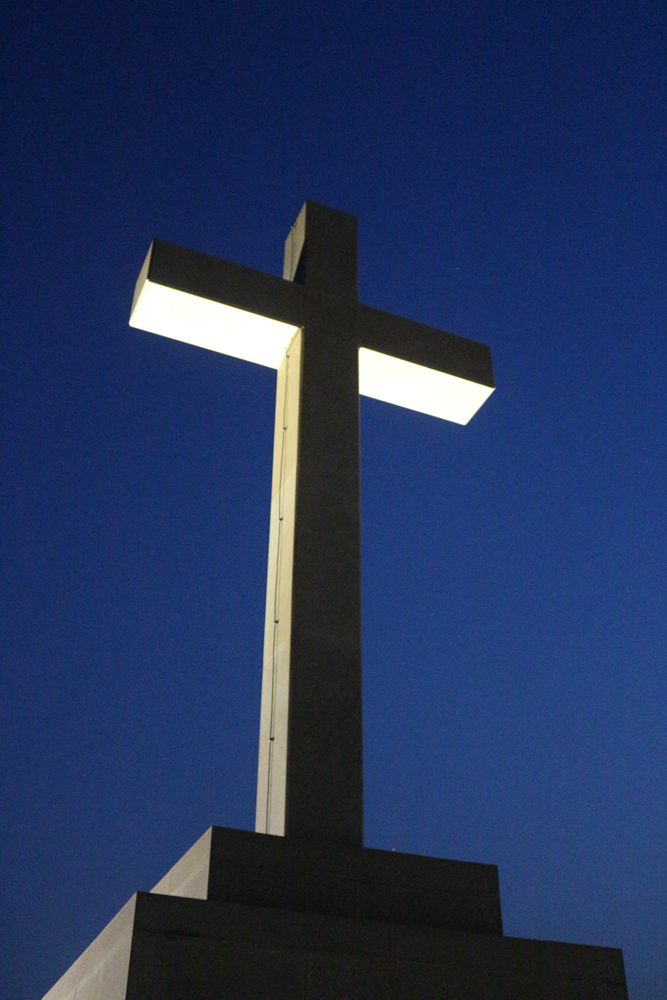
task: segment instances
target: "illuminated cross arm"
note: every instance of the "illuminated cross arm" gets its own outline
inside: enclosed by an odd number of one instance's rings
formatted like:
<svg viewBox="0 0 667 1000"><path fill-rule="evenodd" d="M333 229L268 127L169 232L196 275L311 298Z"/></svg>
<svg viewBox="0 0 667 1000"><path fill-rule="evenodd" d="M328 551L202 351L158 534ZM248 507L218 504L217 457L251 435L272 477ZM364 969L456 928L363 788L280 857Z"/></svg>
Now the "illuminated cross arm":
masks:
<svg viewBox="0 0 667 1000"><path fill-rule="evenodd" d="M278 370L288 346L305 317L308 298L303 285L285 284L285 280L159 240L154 240L137 282L130 322L131 326ZM494 390L490 350L485 345L360 304L357 308L359 327L359 392L363 395L465 425Z"/></svg>
<svg viewBox="0 0 667 1000"><path fill-rule="evenodd" d="M465 425L494 390L490 351L487 346L359 304L357 296L357 218L307 201L286 241L283 279L157 240L153 242L137 282L130 323L134 327L278 369L264 653L256 823L260 832L363 844L359 448L359 393Z"/></svg>

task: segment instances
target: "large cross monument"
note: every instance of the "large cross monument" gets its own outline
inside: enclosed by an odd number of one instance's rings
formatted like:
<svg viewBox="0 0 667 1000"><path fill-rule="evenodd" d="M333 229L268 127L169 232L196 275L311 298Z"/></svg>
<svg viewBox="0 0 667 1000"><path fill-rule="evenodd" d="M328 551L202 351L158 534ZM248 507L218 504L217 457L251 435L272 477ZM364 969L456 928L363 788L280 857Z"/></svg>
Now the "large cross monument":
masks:
<svg viewBox="0 0 667 1000"><path fill-rule="evenodd" d="M136 286L130 325L278 369L268 570L256 822L256 831L363 845L359 392L465 424L493 390L491 355L486 346L360 305L357 294L357 219L350 215L307 201L286 239L283 280L159 241L153 243Z"/></svg>
<svg viewBox="0 0 667 1000"><path fill-rule="evenodd" d="M157 240L153 242L137 281L130 325L277 369L277 383L255 833L211 827L150 893L137 893L47 995L48 1000L287 1000L436 1000L571 1000L575 997L622 1000L628 996L619 950L504 938L496 866L377 851L363 846L359 393L465 425L494 390L489 347L359 304L357 292L357 218L307 201L286 238L283 279Z"/></svg>

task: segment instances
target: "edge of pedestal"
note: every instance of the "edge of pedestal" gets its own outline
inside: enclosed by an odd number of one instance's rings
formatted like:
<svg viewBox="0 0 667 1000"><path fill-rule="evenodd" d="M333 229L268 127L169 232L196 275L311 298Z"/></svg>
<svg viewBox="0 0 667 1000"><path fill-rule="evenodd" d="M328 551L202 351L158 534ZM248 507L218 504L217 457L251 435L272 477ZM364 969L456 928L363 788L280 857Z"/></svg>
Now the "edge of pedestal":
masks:
<svg viewBox="0 0 667 1000"><path fill-rule="evenodd" d="M215 828L210 827L150 891L156 894L201 899L208 899L208 894L212 841Z"/></svg>
<svg viewBox="0 0 667 1000"><path fill-rule="evenodd" d="M109 997L124 996L127 982L135 919L137 898L135 894L48 992L42 1000L72 1000L83 988L89 996Z"/></svg>
<svg viewBox="0 0 667 1000"><path fill-rule="evenodd" d="M212 826L154 887L152 893L284 910L422 926L447 927L453 930L503 935L497 866L337 844L294 839Z"/></svg>

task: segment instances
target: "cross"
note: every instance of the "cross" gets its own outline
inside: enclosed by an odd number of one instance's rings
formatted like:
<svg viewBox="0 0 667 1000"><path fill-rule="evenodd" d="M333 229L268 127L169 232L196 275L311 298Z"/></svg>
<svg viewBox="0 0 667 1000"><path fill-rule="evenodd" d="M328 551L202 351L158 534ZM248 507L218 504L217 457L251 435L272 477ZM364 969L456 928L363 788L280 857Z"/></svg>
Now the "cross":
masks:
<svg viewBox="0 0 667 1000"><path fill-rule="evenodd" d="M129 325L274 368L278 370L272 483L256 816L257 832L363 845L359 393L465 425L495 387L488 346L360 304L357 293L357 217L306 201L286 240L283 279L159 240L153 241L136 285Z"/></svg>

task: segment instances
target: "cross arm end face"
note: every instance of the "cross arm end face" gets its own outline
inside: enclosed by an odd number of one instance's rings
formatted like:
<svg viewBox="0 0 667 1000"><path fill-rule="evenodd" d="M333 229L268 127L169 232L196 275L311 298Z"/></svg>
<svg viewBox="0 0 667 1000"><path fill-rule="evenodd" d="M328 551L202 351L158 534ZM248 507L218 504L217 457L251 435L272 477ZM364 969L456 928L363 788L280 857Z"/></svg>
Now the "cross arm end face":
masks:
<svg viewBox="0 0 667 1000"><path fill-rule="evenodd" d="M362 334L359 355L360 392L368 396L461 424L467 424L495 389L490 349L486 345L434 328L363 306Z"/></svg>
<svg viewBox="0 0 667 1000"><path fill-rule="evenodd" d="M130 319L130 326L277 369L298 326L296 318L300 310L299 289L278 278L159 240L153 240L136 284Z"/></svg>

